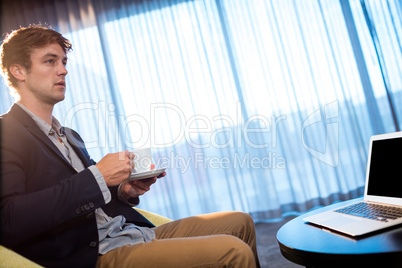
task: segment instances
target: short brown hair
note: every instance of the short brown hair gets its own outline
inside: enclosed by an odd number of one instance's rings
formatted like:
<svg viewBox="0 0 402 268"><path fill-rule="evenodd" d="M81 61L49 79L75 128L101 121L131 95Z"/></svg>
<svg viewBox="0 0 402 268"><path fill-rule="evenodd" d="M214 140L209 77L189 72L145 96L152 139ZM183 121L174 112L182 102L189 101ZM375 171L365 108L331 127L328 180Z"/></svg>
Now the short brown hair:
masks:
<svg viewBox="0 0 402 268"><path fill-rule="evenodd" d="M18 64L29 70L32 64L30 56L33 49L42 47L54 43L58 43L64 51L66 53L72 50L72 45L69 40L65 38L59 33L51 28L40 25L32 25L32 26L21 28L12 32L6 36L0 48L0 68L6 83L11 89L15 89L17 80L10 72L9 69L12 64Z"/></svg>

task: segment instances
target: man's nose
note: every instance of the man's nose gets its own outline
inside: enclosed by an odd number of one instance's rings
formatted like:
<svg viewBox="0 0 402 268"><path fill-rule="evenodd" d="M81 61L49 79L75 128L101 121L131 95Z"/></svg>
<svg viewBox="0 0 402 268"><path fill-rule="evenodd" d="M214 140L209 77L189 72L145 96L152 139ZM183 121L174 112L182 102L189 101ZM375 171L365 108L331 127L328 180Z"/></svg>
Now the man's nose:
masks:
<svg viewBox="0 0 402 268"><path fill-rule="evenodd" d="M68 72L65 65L61 63L60 66L59 71L58 69L58 74L60 75L64 75L64 76L68 74Z"/></svg>

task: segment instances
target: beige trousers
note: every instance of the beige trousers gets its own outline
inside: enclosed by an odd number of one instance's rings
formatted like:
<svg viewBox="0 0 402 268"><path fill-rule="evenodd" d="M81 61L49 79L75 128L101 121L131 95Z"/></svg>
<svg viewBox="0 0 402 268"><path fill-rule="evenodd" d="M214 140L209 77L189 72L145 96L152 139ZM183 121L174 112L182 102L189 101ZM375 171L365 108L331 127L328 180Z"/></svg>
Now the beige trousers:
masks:
<svg viewBox="0 0 402 268"><path fill-rule="evenodd" d="M184 267L231 267L246 268L259 267L256 245L255 227L252 219L248 214L240 212L220 212L186 218L168 223L158 227L154 228L156 235L156 239L150 242L133 245L124 246L111 251L98 258L97 267L101 268L112 267L138 267L142 268L153 267L175 268Z"/></svg>

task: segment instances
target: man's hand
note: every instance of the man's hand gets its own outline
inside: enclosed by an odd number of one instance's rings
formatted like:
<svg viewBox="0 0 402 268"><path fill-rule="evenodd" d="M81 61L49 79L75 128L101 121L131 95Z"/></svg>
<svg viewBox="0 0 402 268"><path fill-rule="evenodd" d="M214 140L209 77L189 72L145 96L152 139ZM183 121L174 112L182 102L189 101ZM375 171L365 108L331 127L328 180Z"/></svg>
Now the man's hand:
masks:
<svg viewBox="0 0 402 268"><path fill-rule="evenodd" d="M123 182L122 186L121 187L121 195L127 200L131 198L135 198L146 193L146 192L150 190L151 185L155 183L156 182L158 178L163 178L166 174L166 172L163 172L163 173L156 177L139 180L127 181ZM155 164L151 164L151 169L155 168Z"/></svg>
<svg viewBox="0 0 402 268"><path fill-rule="evenodd" d="M132 161L134 158L134 154L129 152L127 151L110 154L108 154L97 163L96 166L99 170L103 176L108 186L114 186L118 185L128 178L132 172L134 165Z"/></svg>

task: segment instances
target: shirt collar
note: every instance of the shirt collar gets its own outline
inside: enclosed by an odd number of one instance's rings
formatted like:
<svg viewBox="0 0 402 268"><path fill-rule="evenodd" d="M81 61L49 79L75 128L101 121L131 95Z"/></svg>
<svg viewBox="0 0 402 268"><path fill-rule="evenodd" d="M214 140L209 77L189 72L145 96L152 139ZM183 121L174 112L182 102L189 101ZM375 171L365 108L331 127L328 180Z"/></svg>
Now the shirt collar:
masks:
<svg viewBox="0 0 402 268"><path fill-rule="evenodd" d="M55 132L60 136L63 132L63 128L58 120L53 116L52 117L52 126L48 125L44 120L30 111L30 110L20 103L15 103L19 106L26 112L27 112L42 131L47 136Z"/></svg>

